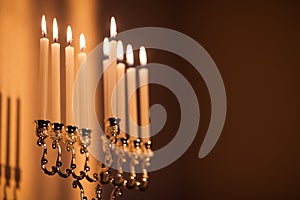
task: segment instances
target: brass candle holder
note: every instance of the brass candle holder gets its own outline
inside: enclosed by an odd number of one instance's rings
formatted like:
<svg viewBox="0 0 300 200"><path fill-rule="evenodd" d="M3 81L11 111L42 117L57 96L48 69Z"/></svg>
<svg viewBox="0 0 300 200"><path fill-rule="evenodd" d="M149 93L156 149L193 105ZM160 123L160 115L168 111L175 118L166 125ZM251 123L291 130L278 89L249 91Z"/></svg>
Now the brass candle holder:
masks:
<svg viewBox="0 0 300 200"><path fill-rule="evenodd" d="M150 160L153 155L151 141L148 141L144 143L139 138L132 142L127 136L123 137L120 137L120 118L109 118L107 121L105 135L101 136L102 144L102 148L105 157L103 162L99 162L100 170L101 171L94 173L92 177L89 173L91 169L89 165L89 153L88 148L91 143L91 135L92 131L89 129L79 129L75 126L70 126L64 127L64 125L59 123L52 123L46 120L36 120L35 123L36 126L35 133L38 138L37 145L43 148L41 163L42 171L47 175L51 176L58 175L63 178L73 178L73 188L80 188L80 200L88 200L88 198L85 194L84 187L81 181L84 179L91 183L95 183L95 198L89 198L95 200L103 200L102 193L102 185L109 185L113 186L110 197L110 200L114 200L119 196L123 195L123 188L130 189L135 189L143 192L149 185L149 177L147 169L150 165ZM47 154L48 148L45 140L49 140L52 144L52 150L57 152L56 162L54 166L49 167L47 166L48 162ZM76 165L76 148L75 144L79 145L81 155L85 156L84 167L78 174L75 173ZM71 158L69 166L64 170L60 169L65 165L62 161L62 150L61 146L62 142L66 146L65 150L71 154ZM126 177L122 167L129 163L130 173L129 177ZM142 170L141 180L137 179L136 170L139 166ZM116 162L117 169L112 169L113 162Z"/></svg>

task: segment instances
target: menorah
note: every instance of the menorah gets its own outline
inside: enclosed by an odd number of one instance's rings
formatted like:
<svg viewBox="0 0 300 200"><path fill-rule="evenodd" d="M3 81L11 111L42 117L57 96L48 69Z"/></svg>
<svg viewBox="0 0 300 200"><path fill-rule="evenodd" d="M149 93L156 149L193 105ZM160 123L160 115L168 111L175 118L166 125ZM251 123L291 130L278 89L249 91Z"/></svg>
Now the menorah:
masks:
<svg viewBox="0 0 300 200"><path fill-rule="evenodd" d="M103 78L103 88L105 129L104 133L98 138L92 139L101 141L101 147L97 146L98 149L102 149L104 156L99 163L100 171L91 174L91 168L89 164L89 152L88 147L91 146L91 138L92 130L88 128L88 124L87 91L88 80L85 67L86 66L87 56L84 51L85 47L85 39L84 34L80 34L80 52L78 55L78 66L83 68L79 70L77 77L81 75L82 78L78 88L74 85L75 64L74 66L74 48L71 44L72 40L72 33L70 25L67 29L67 45L65 49L66 89L66 108L65 112L66 116L65 122L66 126L61 122L60 79L60 44L58 41L58 29L56 17L53 20L53 44L51 44L51 63L50 70L48 70L48 55L49 41L47 37L47 32L45 16L42 16L42 37L40 40L40 78L41 112L40 119L35 121L36 127L37 144L43 148L41 163L41 168L46 175L52 176L57 175L63 178L73 178L73 188L80 188L80 196L82 200L87 199L82 181L85 180L90 183L96 183L95 195L98 200L103 199L102 190L103 185L111 184L113 188L109 199L114 199L123 194L122 187L129 189L136 189L142 191L146 189L149 183L149 178L147 169L150 164L150 159L153 153L151 149L150 131L149 127L138 136L137 126L130 126L127 131L121 130L119 117L123 118L124 122L128 122L129 113L133 116L133 120L138 123L138 104L140 107L140 123L142 126L149 125L149 102L148 79L148 70L145 66L147 63L146 51L144 47L140 47L140 63L142 68L137 71L134 66L134 59L132 46L128 43L126 54L126 63L124 60L123 45L122 41L116 41L116 24L114 16L111 19L111 40L104 38L103 50L104 58L102 67L105 72ZM140 105L135 95L127 109L125 99L130 97L130 94L125 94L124 87L116 87L117 79L120 79L126 75L128 93L134 89L138 81L140 88ZM48 154L47 140L52 144L52 150L56 151L57 155L55 165L49 166L47 154ZM62 143L66 151L71 156L70 164L66 164L62 162ZM85 156L84 164L82 169L78 169L76 162L78 163L79 157ZM115 87L117 88L117 101L113 101L112 93ZM80 101L79 105L75 100L75 107L71 107L74 103L72 100L74 90L75 92L74 98ZM46 111L49 103L51 112L48 117ZM51 73L51 79L48 81L48 73ZM73 114L80 116L74 118L78 121L74 121ZM137 172L142 172L142 176L137 176ZM51 91L49 91L48 82L51 84ZM51 122L45 119L51 117ZM128 177L124 172L130 172ZM123 86L125 86L125 79L123 79ZM48 92L51 99L48 101ZM78 146L81 151L76 151ZM139 80L135 75L139 74ZM78 110L72 110L78 106ZM117 113L113 113L112 110L117 111ZM77 98L76 91L79 93Z"/></svg>
<svg viewBox="0 0 300 200"><path fill-rule="evenodd" d="M153 155L151 148L151 141L144 142L139 138L133 141L126 136L124 137L119 137L120 129L120 118L110 118L107 120L106 133L100 138L103 144L102 148L105 154L104 162L99 162L100 170L98 173L90 174L89 157L89 153L88 148L91 143L91 136L92 130L83 128L84 129L79 129L75 126L65 126L60 123L52 123L46 120L35 120L36 128L35 133L38 138L37 145L42 147L43 151L41 161L41 170L47 175L52 176L57 175L63 178L73 178L73 188L80 188L80 198L83 200L87 200L88 198L85 194L84 188L81 182L84 179L91 183L97 183L95 190L96 198L91 198L94 200L102 200L102 185L111 184L113 187L110 197L111 200L115 199L123 194L122 187L129 189L134 189L143 191L148 187L149 181L149 177L147 169L150 164L150 160ZM80 147L80 153L85 156L84 167L79 174L75 174L76 164L76 156L74 144L78 143ZM47 166L48 162L47 154L48 150L46 142L49 138L52 144L52 150L57 151L57 155L55 165L51 167ZM65 150L71 154L70 166L63 170L62 171L62 166L67 166L62 161L62 152L61 143L65 143L66 147ZM129 177L125 177L122 168L126 163L129 164L131 173ZM138 166L141 168L143 172L140 181L137 177L135 170ZM114 160L117 162L118 169L114 170L111 166ZM116 159L113 159L114 155Z"/></svg>

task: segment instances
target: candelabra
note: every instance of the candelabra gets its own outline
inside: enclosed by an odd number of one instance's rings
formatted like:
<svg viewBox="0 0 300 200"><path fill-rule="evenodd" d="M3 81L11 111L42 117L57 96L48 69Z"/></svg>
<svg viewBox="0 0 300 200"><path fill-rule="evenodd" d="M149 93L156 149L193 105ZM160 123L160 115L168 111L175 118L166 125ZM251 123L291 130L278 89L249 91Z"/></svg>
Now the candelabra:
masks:
<svg viewBox="0 0 300 200"><path fill-rule="evenodd" d="M100 171L91 175L89 163L89 153L88 148L91 143L91 136L92 130L85 128L78 129L78 127L69 125L65 127L62 123L52 123L46 120L36 120L35 122L36 128L35 133L38 138L37 145L43 148L41 163L41 169L45 174L50 176L57 175L63 178L73 178L73 188L80 188L80 200L87 200L82 182L85 178L90 183L96 183L95 193L96 197L90 199L97 200L103 200L102 189L102 185L111 184L113 187L110 197L111 200L115 199L123 194L122 188L133 189L143 191L148 187L149 181L149 177L147 169L150 164L150 160L153 155L150 140L143 142L140 138L132 139L126 136L120 137L120 118L109 118L106 123L106 128L105 135L103 135L99 138L102 142L102 147L105 157L103 162L99 162ZM76 167L76 143L79 145L81 155L85 156L84 167L77 175L75 171ZM47 166L48 162L47 153L48 149L46 140L50 140L52 145L51 149L57 153L55 165L51 166L52 167ZM67 166L62 163L62 143L64 143L66 152L70 153L71 155L70 165L64 170L62 170L62 166ZM130 170L130 175L126 177L122 167L128 163ZM136 173L137 166L141 168L143 173L139 179ZM113 161L115 162L116 170L112 168Z"/></svg>

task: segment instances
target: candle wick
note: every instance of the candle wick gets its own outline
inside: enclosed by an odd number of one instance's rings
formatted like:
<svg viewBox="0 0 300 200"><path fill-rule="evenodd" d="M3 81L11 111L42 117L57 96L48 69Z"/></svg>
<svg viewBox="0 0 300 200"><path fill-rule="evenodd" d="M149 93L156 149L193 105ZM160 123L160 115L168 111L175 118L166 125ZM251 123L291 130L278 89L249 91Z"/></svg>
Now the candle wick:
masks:
<svg viewBox="0 0 300 200"><path fill-rule="evenodd" d="M58 38L56 36L54 39L54 43L58 43Z"/></svg>
<svg viewBox="0 0 300 200"><path fill-rule="evenodd" d="M42 35L45 39L46 35L46 34L43 30L42 32Z"/></svg>

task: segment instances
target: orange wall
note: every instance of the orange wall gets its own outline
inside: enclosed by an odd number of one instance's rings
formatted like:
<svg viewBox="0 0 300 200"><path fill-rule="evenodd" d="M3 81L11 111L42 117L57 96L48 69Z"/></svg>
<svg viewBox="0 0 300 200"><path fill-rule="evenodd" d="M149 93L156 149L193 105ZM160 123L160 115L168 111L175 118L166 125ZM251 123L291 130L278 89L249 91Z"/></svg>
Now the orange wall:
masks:
<svg viewBox="0 0 300 200"><path fill-rule="evenodd" d="M41 148L36 145L36 138L34 134L34 121L37 115L38 91L37 83L38 77L39 49L39 39L41 36L40 23L42 14L46 14L49 37L52 32L52 18L56 16L59 24L60 38L62 45L61 53L64 51L65 41L65 34L67 25L71 24L74 34L74 45L77 51L80 32L84 32L87 39L87 53L94 48L100 40L101 33L96 29L96 0L80 1L68 0L70 1L43 1L25 0L21 1L15 0L0 0L0 91L2 95L2 111L1 116L2 120L0 146L1 160L0 164L5 165L6 161L7 148L6 135L8 129L7 124L7 98L11 97L11 107L10 126L9 131L10 137L9 164L14 169L16 165L16 141L17 143L16 130L17 123L16 116L16 101L19 97L21 103L20 130L20 147L21 187L17 194L18 199L79 199L79 191L72 188L71 179L66 180L56 177L48 177L41 172L40 167ZM13 199L13 189L15 184L14 177L14 173L12 173L11 184L7 191L8 199ZM2 168L0 199L3 199L4 195L3 189L5 181L4 176L4 168ZM64 61L62 57L61 63L63 67Z"/></svg>

